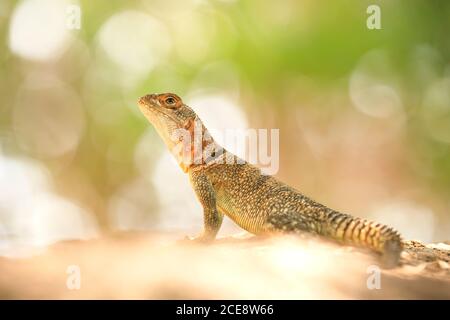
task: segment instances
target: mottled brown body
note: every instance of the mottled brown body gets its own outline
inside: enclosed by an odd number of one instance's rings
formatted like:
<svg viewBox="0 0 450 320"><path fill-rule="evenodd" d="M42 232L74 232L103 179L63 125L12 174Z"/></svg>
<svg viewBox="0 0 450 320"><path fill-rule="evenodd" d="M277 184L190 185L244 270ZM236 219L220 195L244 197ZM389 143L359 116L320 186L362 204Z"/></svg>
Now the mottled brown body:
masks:
<svg viewBox="0 0 450 320"><path fill-rule="evenodd" d="M203 207L214 207L214 202L218 212L211 211L217 217L205 215L205 229L209 229L208 233L210 237L214 237L220 226L222 216L226 215L244 229L255 234L261 234L278 232L295 233L301 233L306 232L324 236L346 243L370 248L383 253L388 245L388 250L400 250L401 242L400 235L393 229L385 225L374 223L335 211L305 196L298 191L273 177L261 174L259 169L249 164L216 164L189 171L191 182ZM216 198L213 202L210 198Z"/></svg>
<svg viewBox="0 0 450 320"><path fill-rule="evenodd" d="M224 159L239 159L224 149L201 163L184 165L182 167L189 175L191 183L204 211L204 231L200 239L205 240L214 240L225 214L244 229L255 234L282 233L312 233L349 244L370 248L387 256L390 263L398 261L402 246L401 238L397 231L387 226L371 222L335 211L305 196L298 191L273 177L262 174L258 168L243 161L224 161ZM177 127L192 131L189 125L197 117L192 109L183 103L179 97L172 94L142 96L139 104L143 112L153 124L158 119L157 129L170 148L172 142L167 141L170 131ZM217 147L212 139L209 143ZM175 103L166 104L174 99Z"/></svg>

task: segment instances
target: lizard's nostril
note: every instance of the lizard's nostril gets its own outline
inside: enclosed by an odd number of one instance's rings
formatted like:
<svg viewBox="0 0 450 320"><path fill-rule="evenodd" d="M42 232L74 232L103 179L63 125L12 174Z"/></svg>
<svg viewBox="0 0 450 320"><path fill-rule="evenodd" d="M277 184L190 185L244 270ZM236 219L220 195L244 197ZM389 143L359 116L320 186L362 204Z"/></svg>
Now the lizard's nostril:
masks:
<svg viewBox="0 0 450 320"><path fill-rule="evenodd" d="M145 96L141 97L138 99L138 104L143 104L145 101Z"/></svg>
<svg viewBox="0 0 450 320"><path fill-rule="evenodd" d="M155 99L156 99L156 94L148 94L144 96L143 95L140 99L139 97L138 103L140 104L144 104L150 102Z"/></svg>

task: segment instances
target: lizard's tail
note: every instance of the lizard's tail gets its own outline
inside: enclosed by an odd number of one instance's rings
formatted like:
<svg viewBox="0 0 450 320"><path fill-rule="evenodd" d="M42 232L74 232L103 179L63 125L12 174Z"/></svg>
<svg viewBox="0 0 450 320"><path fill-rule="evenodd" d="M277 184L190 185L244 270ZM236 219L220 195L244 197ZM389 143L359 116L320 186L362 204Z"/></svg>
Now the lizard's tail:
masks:
<svg viewBox="0 0 450 320"><path fill-rule="evenodd" d="M268 219L268 230L272 230L276 232L297 233L310 232L351 245L369 248L383 254L383 262L386 267L392 267L398 265L403 245L400 234L394 229L385 225L358 218L329 209L324 209L317 215L308 216L295 213L291 214L287 213L270 215Z"/></svg>
<svg viewBox="0 0 450 320"><path fill-rule="evenodd" d="M369 221L364 219L356 218L349 215L333 211L329 211L326 215L321 229L319 233L345 243L370 248L383 254L383 259L386 265L392 266L398 264L400 258L400 254L402 250L402 242L401 235L394 229L386 225Z"/></svg>

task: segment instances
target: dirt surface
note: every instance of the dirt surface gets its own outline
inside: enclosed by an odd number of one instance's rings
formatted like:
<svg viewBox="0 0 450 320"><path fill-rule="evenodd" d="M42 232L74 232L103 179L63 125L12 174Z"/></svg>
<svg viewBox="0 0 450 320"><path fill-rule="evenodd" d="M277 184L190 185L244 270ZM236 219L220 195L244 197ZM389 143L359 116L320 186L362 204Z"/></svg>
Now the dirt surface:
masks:
<svg viewBox="0 0 450 320"><path fill-rule="evenodd" d="M177 241L182 235L147 233L122 233L105 236L96 240L61 242L44 249L35 250L31 256L20 258L0 258L0 298L5 299L176 299L420 299L450 299L450 245L446 243L424 245L415 241L406 242L402 258L402 265L393 269L383 269L380 257L363 250L329 243L316 238L304 239L292 237L270 238L258 238L245 234L218 239L214 244L206 245Z"/></svg>

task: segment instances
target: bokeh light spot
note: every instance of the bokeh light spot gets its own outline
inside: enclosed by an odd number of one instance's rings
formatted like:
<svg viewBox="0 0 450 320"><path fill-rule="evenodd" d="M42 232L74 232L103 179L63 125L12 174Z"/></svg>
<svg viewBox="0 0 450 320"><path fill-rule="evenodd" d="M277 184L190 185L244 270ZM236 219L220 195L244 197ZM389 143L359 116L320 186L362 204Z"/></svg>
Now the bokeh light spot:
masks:
<svg viewBox="0 0 450 320"><path fill-rule="evenodd" d="M11 18L9 34L9 46L12 52L26 59L43 61L53 59L59 57L66 47L70 38L70 31L66 26L66 13L67 1L53 0L27 0L20 3L15 9Z"/></svg>
<svg viewBox="0 0 450 320"><path fill-rule="evenodd" d="M352 102L357 110L369 116L379 118L385 118L398 116L403 114L403 104L397 89L395 88L391 70L389 66L389 60L384 52L375 50L368 53L362 58L350 77L349 90L349 94Z"/></svg>
<svg viewBox="0 0 450 320"><path fill-rule="evenodd" d="M67 153L72 152L77 148L83 133L85 124L84 113L79 96L72 88L56 79L47 77L38 74L35 78L31 77L28 80L19 91L16 104L13 115L13 126L14 132L22 148L38 156L47 157L57 157Z"/></svg>
<svg viewBox="0 0 450 320"><path fill-rule="evenodd" d="M120 67L128 73L132 73L140 75L145 75L155 67L169 52L171 45L171 38L165 27L161 22L149 15L141 12L128 10L116 14L110 17L104 24L99 31L99 42L101 46L106 52L109 57Z"/></svg>

